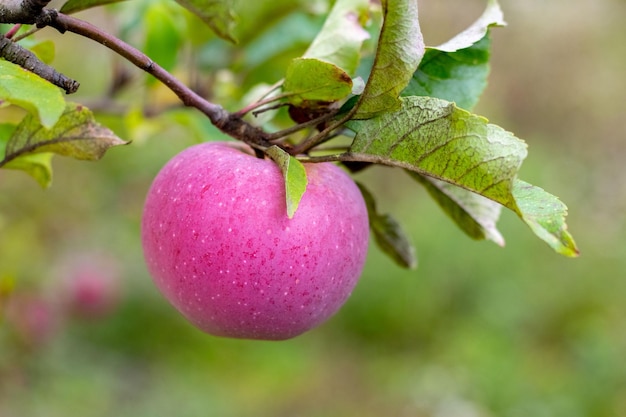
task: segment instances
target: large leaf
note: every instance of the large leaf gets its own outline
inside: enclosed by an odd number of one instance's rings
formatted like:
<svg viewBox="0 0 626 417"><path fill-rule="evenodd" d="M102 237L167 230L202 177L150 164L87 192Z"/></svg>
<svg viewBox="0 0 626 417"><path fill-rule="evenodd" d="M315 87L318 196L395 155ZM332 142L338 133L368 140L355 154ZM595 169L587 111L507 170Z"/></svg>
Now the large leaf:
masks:
<svg viewBox="0 0 626 417"><path fill-rule="evenodd" d="M517 172L527 153L525 143L499 127L491 124L485 119L458 108L452 103L443 100L425 97L408 97L402 99L401 111L385 113L378 117L363 121L352 121L347 125L358 133L350 149L351 153L371 155L378 162L400 166L469 189L506 205L513 201L510 191Z"/></svg>
<svg viewBox="0 0 626 417"><path fill-rule="evenodd" d="M23 108L38 117L40 122L46 127L50 127L55 124L65 109L65 101L60 89L49 82L15 64L0 59L0 99Z"/></svg>
<svg viewBox="0 0 626 417"><path fill-rule="evenodd" d="M361 24L361 18L368 12L369 0L337 0L327 18L322 28L305 53L304 57L318 59L335 64L349 74L354 74L359 62L361 45L369 36L368 32L364 30Z"/></svg>
<svg viewBox="0 0 626 417"><path fill-rule="evenodd" d="M401 267L413 269L417 267L417 259L414 248L400 225L391 215L386 213L382 214L378 212L374 197L368 189L363 184L357 183L365 201L368 212L369 223L376 243L383 253L387 255Z"/></svg>
<svg viewBox="0 0 626 417"><path fill-rule="evenodd" d="M535 234L553 247L557 252L573 256L578 253L571 236L566 232L564 224L564 210L552 208L542 209L548 201L555 207L562 203L549 194L538 196L538 191L531 187L532 194L525 188L519 188L517 173L527 152L525 143L500 127L491 124L485 119L458 108L452 103L443 100L425 97L407 97L402 100L402 110L392 113L385 113L378 117L362 121L351 121L346 125L357 133L349 152L343 159L371 162L400 167L441 180L479 194L501 204L517 213L531 228Z"/></svg>
<svg viewBox="0 0 626 417"><path fill-rule="evenodd" d="M496 227L500 214L502 206L499 204L480 195L443 181L407 170L410 176L423 185L432 197L449 217L470 237L477 240L488 239L504 247L504 239Z"/></svg>
<svg viewBox="0 0 626 417"><path fill-rule="evenodd" d="M388 0L383 2L384 21L378 43L374 64L363 93L360 97L354 117L361 119L372 117L382 112L396 110L400 107L401 103L398 97L403 89L407 86L424 53L424 44L418 21L417 0Z"/></svg>
<svg viewBox="0 0 626 417"><path fill-rule="evenodd" d="M87 108L74 104L68 104L67 108L57 123L52 128L46 129L33 115L27 115L14 131L11 136L5 144L4 158L0 162L0 167L21 169L34 176L43 185L48 185L32 173L35 171L40 172L41 166L48 159L37 155L53 153L83 160L99 160L110 147L128 143L120 139L111 131L95 122L92 114Z"/></svg>
<svg viewBox="0 0 626 417"><path fill-rule="evenodd" d="M236 43L233 33L233 29L235 22L233 7L234 0L176 0L176 2L199 17L205 23L220 37L231 42Z"/></svg>
<svg viewBox="0 0 626 417"><path fill-rule="evenodd" d="M61 13L70 14L74 13L91 8L113 3L124 1L127 0L69 0L64 4L60 10Z"/></svg>
<svg viewBox="0 0 626 417"><path fill-rule="evenodd" d="M281 170L285 183L285 192L288 218L292 219L303 196L306 190L308 182L305 167L296 158L290 155L275 144L266 151L269 156L274 160Z"/></svg>
<svg viewBox="0 0 626 417"><path fill-rule="evenodd" d="M349 75L341 68L331 63L311 58L295 58L287 68L285 80L283 86L283 91L288 95L287 99L292 105L300 106L306 102L332 102L344 98L352 92L352 81Z"/></svg>

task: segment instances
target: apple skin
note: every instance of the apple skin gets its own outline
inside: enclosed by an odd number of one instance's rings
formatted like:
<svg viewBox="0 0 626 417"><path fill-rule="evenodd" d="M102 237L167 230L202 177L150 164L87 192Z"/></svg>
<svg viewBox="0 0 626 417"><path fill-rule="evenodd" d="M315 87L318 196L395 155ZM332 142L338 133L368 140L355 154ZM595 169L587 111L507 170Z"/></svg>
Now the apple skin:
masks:
<svg viewBox="0 0 626 417"><path fill-rule="evenodd" d="M160 291L191 323L209 334L226 337L267 340L282 340L294 337L321 324L337 312L349 297L359 278L367 255L369 232L367 209L358 187L342 169L331 163L305 164L309 184L292 219L287 218L283 175L272 160L257 158L247 145L233 142L208 142L187 148L169 161L156 177L147 195L142 220L142 241L147 268Z"/></svg>

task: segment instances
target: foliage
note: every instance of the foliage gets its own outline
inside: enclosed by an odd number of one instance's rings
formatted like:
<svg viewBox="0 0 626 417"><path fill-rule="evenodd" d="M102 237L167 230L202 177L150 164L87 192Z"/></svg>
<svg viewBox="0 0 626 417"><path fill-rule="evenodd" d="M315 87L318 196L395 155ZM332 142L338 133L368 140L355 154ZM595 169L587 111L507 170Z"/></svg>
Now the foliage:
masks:
<svg viewBox="0 0 626 417"><path fill-rule="evenodd" d="M337 0L322 22L311 17L321 14L310 5L306 16L295 10L284 18L309 19L307 25L317 26L317 34L306 43L297 38L277 44L282 50L268 52L258 63L273 66L276 54L295 48L301 50L284 62L282 77L265 81L276 84L255 102L242 95L247 102L240 111L229 114L229 123L222 122L221 106L238 106L239 99L228 99L227 85L218 86L219 80L210 81L216 90L209 93L218 104L199 102L194 93L164 77L139 53L122 45L118 51L166 83L184 103L200 108L215 125L254 125L274 132L255 131L234 127L222 130L266 153L283 167L286 179L288 211L291 217L306 186L306 176L293 174L298 162L340 161L346 164L381 165L403 168L426 189L463 231L474 239L489 239L501 245L505 242L496 227L502 206L516 213L540 239L565 256L577 256L578 250L565 224L566 208L555 196L516 178L527 151L523 141L471 111L485 87L489 69L490 29L505 24L497 1L490 0L482 16L466 30L438 47L424 48L415 0L384 0L380 8L364 0ZM139 1L133 6L142 12L145 34L144 51L165 70L174 73L185 67L184 49L190 47L201 56L208 47L224 60L206 61L213 78L217 66L230 70L245 85L248 70L236 55L238 50L249 51L254 43L236 33L274 32L287 21L256 21L253 16L280 16L285 9L281 3L260 2L252 8L228 0L205 2L177 1L184 9L172 8L172 3ZM0 140L6 150L0 166L24 170L46 187L52 177L48 152L97 160L108 147L126 143L88 116L73 119L73 132L62 137L68 120L59 113L66 105L53 86L9 62L0 62L9 77L2 81L1 98L32 113L13 130L7 125ZM383 245L391 257L406 267L416 263L406 258L408 241L392 239ZM68 1L60 12L71 13L112 2L108 0ZM332 139L339 153L323 151L319 145ZM114 80L113 96L124 89L123 79ZM150 80L146 86L150 95L163 89ZM399 222L387 217L383 223L398 230ZM198 31L197 17L213 31ZM39 129L32 117L38 118L46 133L32 134ZM293 126L283 111L274 110L288 105ZM93 32L81 30L80 34L99 40ZM124 25L127 38L133 31L130 23ZM246 117L249 112L263 116L257 120ZM228 41L240 43L229 48ZM375 208L373 195L367 196ZM83 147L94 149L86 154ZM191 86L203 90L202 84ZM49 145L57 141L66 145Z"/></svg>

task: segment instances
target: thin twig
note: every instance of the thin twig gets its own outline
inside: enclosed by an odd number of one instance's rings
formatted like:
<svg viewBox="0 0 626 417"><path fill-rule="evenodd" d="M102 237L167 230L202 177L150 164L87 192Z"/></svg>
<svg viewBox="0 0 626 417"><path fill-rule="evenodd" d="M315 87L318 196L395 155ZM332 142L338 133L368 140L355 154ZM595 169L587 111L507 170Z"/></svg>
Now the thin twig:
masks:
<svg viewBox="0 0 626 417"><path fill-rule="evenodd" d="M65 90L68 95L77 91L80 84L76 81L58 72L53 68L39 60L35 54L3 36L0 34L0 56L8 61L20 66L25 69L40 76L40 77Z"/></svg>
<svg viewBox="0 0 626 417"><path fill-rule="evenodd" d="M335 116L337 112L331 112L310 120L290 127L277 132L272 133L268 134L268 140L272 141L276 141L299 131L307 127L314 126L326 121Z"/></svg>
<svg viewBox="0 0 626 417"><path fill-rule="evenodd" d="M265 99L260 100L250 104L242 109L236 112L238 116L242 117L248 113L265 105L282 99L288 96L285 94L282 94ZM284 105L283 102L279 104Z"/></svg>
<svg viewBox="0 0 626 417"><path fill-rule="evenodd" d="M341 126L352 117L358 107L355 106L343 117L323 130L317 134L305 140L293 148L290 153L293 155L303 154L305 153L320 143L323 142L332 131Z"/></svg>
<svg viewBox="0 0 626 417"><path fill-rule="evenodd" d="M272 144L266 139L267 133L245 121L237 115L229 113L219 105L210 102L202 97L157 64L141 51L110 34L89 23L70 16L59 13L47 24L62 32L69 31L97 42L115 52L142 70L152 75L178 96L184 105L196 108L208 117L214 125L227 134L235 138L246 142L258 148L268 147Z"/></svg>
<svg viewBox="0 0 626 417"><path fill-rule="evenodd" d="M258 115L268 111L276 110L281 109L279 108L289 105L286 103L278 103L276 104L268 107L264 107L254 111L252 113L253 116L257 117ZM240 111L235 114L240 114Z"/></svg>
<svg viewBox="0 0 626 417"><path fill-rule="evenodd" d="M37 27L33 27L29 29L29 30L18 35L13 38L14 42L18 42L32 35L41 30L42 29Z"/></svg>
<svg viewBox="0 0 626 417"><path fill-rule="evenodd" d="M20 24L16 24L3 36L8 39L12 39L20 29L23 26Z"/></svg>

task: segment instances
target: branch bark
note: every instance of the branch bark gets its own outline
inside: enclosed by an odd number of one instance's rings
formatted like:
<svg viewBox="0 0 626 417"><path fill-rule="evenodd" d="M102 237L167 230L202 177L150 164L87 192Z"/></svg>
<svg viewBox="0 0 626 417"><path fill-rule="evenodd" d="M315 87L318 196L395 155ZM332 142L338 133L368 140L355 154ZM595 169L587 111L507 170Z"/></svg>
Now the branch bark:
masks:
<svg viewBox="0 0 626 417"><path fill-rule="evenodd" d="M0 3L0 23L11 23L34 24L38 24L40 20L44 20L47 13L44 9L51 0L5 0Z"/></svg>
<svg viewBox="0 0 626 417"><path fill-rule="evenodd" d="M21 66L27 70L36 74L64 90L68 94L76 92L80 84L76 81L58 72L37 58L33 53L10 40L6 37L0 35L0 56L11 62ZM50 0L5 0L0 3L0 23L27 24L46 25L56 13L56 11L44 9Z"/></svg>
<svg viewBox="0 0 626 417"><path fill-rule="evenodd" d="M78 89L80 84L76 81L58 72L53 68L44 63L37 58L35 54L10 40L5 37L0 36L0 56L13 63L19 65L25 69L38 75L42 78L63 89L68 94L75 93Z"/></svg>

